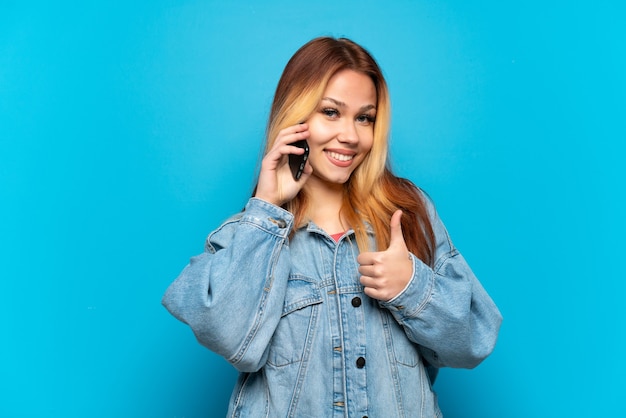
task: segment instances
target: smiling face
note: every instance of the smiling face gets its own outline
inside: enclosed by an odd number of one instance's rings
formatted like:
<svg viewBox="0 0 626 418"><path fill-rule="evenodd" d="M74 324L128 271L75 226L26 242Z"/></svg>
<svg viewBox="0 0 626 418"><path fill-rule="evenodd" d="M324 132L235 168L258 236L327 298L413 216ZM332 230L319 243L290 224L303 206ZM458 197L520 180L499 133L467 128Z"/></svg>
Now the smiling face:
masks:
<svg viewBox="0 0 626 418"><path fill-rule="evenodd" d="M311 186L320 185L328 187L335 187L346 183L353 172L361 163L372 148L376 113L377 94L374 84L369 76L352 70L342 70L331 77L316 111L307 121L310 134L308 141L310 149L309 161L313 169L313 174L308 182Z"/></svg>

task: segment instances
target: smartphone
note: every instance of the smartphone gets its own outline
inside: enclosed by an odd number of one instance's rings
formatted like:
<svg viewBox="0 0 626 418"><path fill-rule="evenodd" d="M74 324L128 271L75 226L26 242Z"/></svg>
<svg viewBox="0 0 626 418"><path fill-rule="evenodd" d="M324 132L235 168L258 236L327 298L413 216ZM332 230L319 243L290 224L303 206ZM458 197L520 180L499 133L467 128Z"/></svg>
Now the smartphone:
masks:
<svg viewBox="0 0 626 418"><path fill-rule="evenodd" d="M304 153L301 155L289 154L289 164L294 180L299 180L304 170L309 153L309 147L307 141L303 139L290 144L304 149Z"/></svg>

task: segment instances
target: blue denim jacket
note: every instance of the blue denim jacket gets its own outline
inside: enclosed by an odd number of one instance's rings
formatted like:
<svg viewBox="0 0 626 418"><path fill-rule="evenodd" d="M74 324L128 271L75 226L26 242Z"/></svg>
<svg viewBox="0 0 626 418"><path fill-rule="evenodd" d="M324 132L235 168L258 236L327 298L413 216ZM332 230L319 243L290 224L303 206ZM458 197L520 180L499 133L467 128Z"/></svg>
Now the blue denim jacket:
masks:
<svg viewBox="0 0 626 418"><path fill-rule="evenodd" d="M359 281L356 239L350 230L337 242L312 222L300 229L289 239L294 217L288 211L252 197L242 213L230 219L209 235L204 253L195 257L166 291L162 302L173 315L190 326L201 344L224 357L241 372L230 401L228 417L441 417L426 365L471 368L477 365L493 350L501 321L499 311L450 240L446 230L429 202L429 211L436 238L435 264L432 269L413 255L414 276L402 293L386 303L366 297Z"/></svg>

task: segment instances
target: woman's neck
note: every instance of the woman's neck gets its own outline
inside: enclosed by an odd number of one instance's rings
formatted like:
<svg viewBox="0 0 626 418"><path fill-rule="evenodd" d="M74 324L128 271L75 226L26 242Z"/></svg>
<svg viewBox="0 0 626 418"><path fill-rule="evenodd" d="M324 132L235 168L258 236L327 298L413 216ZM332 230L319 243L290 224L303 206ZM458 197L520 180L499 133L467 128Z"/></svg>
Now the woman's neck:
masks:
<svg viewBox="0 0 626 418"><path fill-rule="evenodd" d="M341 219L340 214L343 203L344 195L344 185L330 185L314 182L309 182L312 184L307 183L307 195L309 196L308 215L313 222L329 234L333 234L346 231L349 227L343 219Z"/></svg>

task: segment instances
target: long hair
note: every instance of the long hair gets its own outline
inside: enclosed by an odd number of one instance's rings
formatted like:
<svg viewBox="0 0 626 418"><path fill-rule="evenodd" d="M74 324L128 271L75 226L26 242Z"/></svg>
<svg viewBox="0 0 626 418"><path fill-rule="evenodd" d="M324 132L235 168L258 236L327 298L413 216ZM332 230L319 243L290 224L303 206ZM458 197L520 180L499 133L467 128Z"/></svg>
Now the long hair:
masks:
<svg viewBox="0 0 626 418"><path fill-rule="evenodd" d="M390 220L394 210L403 209L402 221L403 232L408 249L427 264L432 264L434 237L428 215L421 193L410 181L396 177L391 171L388 160L388 141L390 125L390 101L387 86L381 70L374 59L364 48L350 40L343 38L320 37L312 40L300 48L287 63L275 92L268 123L265 154L271 149L280 130L308 119L317 109L330 78L339 71L348 69L367 75L372 79L377 95L377 110L372 148L360 165L355 170L344 186L345 193L341 213L355 232L358 247L362 251L371 250L366 225L373 227L377 248L381 250L388 248L390 237ZM296 228L305 222L309 197L303 188L294 199L284 204L284 208L294 214Z"/></svg>

